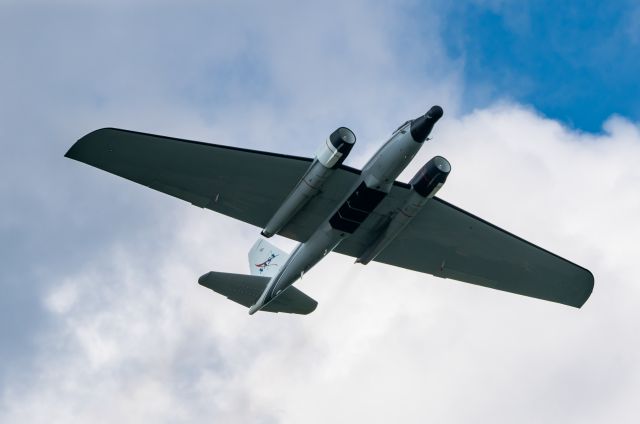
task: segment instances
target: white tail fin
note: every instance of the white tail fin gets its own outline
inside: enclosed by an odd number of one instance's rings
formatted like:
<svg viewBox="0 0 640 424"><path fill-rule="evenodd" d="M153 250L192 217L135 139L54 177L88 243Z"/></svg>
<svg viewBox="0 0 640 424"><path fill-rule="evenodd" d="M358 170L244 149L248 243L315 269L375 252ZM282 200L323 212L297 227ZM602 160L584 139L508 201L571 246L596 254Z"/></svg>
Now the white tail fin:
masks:
<svg viewBox="0 0 640 424"><path fill-rule="evenodd" d="M264 239L258 239L249 252L248 255L250 270L251 274L267 277L273 277L288 259L289 255L280 249L274 246Z"/></svg>

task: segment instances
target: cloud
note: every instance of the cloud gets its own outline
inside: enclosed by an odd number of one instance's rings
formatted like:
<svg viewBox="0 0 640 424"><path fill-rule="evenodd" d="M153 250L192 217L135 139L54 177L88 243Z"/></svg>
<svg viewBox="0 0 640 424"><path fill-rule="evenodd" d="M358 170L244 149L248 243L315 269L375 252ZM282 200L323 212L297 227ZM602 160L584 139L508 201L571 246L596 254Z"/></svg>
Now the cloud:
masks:
<svg viewBox="0 0 640 424"><path fill-rule="evenodd" d="M73 270L113 244L134 238L160 240L173 230L166 225L168 216L184 206L103 174L91 172L61 157L74 140L95 128L113 126L272 150L286 150L295 154L307 154L336 127L345 122L368 130L358 132L363 141L379 131L364 123L373 118L381 129L394 125L405 110L389 107L393 87L406 91L393 47L400 41L385 29L385 19L395 17L394 7L371 8L365 3L339 8L331 4L315 6L299 16L291 12L299 9L291 1L264 6L243 1L214 6L196 2L190 6L140 3L110 6L71 2L54 6L37 1L2 5L0 47L10 59L0 72L0 85L4 100L0 105L0 130L4 151L0 164L3 177L0 181L2 254L5 265L0 272L3 287L0 308L14 319L1 321L0 361L27 360L33 351L32 335L50 323L38 299ZM424 109L424 95L432 83L412 87L412 105L400 103L414 115ZM387 97L379 108L370 108L373 86ZM29 366L0 369L0 382L5 373L21 373ZM381 77L394 73L398 79L384 84ZM328 56L338 40L345 40L338 52ZM297 40L291 34L300 34L308 43ZM321 37L327 32L333 34L331 40Z"/></svg>
<svg viewBox="0 0 640 424"><path fill-rule="evenodd" d="M633 405L640 381L636 360L639 291L634 277L640 173L634 163L640 148L639 124L612 116L600 135L581 134L512 101L459 114L461 84L436 39L422 50L412 49L409 19L397 6L329 5L294 14L295 4L283 2L268 7L241 2L224 8L201 5L198 15L180 6L108 8L100 6L52 8L40 15L27 5L12 9L1 30L22 38L25 44L7 43L16 61L0 74L15 107L2 103L2 129L8 154L0 160L8 179L2 180L3 239L11 241L2 275L4 302L28 298L13 309L3 306L2 319L29 341L7 332L2 338L22 348L4 352L0 422L192 422L206 420L249 422L403 421L582 422L634 422ZM442 153L454 166L441 197L592 270L596 278L595 292L582 311L372 263L363 268L342 255L331 255L297 284L321 303L309 317L263 314L248 317L246 310L197 285L197 276L211 270L245 273L247 252L259 230L61 158L67 147L84 132L107 125L310 156L333 127L349 124L359 137L350 164L362 164L396 126L441 99L446 113L428 144L401 178L406 181L431 156ZM414 71L431 56L437 58L432 76ZM290 249L293 243L280 239L275 242Z"/></svg>
<svg viewBox="0 0 640 424"><path fill-rule="evenodd" d="M631 161L640 151L638 125L615 117L607 122L603 137L576 133L512 103L442 122L434 140L424 148L443 150L455 169L441 196L592 269L596 277L595 292L582 311L375 264L365 267L352 265L350 259L333 254L298 284L321 302L318 311L306 318L267 314L248 317L245 310L195 284L195 276L210 269L243 272L246 252L257 232L237 222L186 206L168 222L175 230L159 250L153 241L119 243L53 286L43 301L57 326L40 339L34 381L7 386L3 419L9 422L66 421L196 421L208 416L231 421L324 422L336 416L350 420L419 422L426 418L462 423L474 419L502 422L557 422L571 420L598 423L614 415L619 422L634 422L632 415L619 413L631 406L640 381L635 357L638 290L634 283L633 258L638 229L627 225L640 211L635 194L640 176ZM230 234L239 241L228 244Z"/></svg>

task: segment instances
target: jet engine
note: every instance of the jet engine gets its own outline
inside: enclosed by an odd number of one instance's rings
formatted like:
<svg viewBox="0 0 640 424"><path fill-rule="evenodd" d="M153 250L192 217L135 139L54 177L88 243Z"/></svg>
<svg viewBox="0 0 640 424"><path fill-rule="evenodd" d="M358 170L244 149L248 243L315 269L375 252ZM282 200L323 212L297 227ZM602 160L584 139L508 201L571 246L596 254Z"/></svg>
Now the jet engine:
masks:
<svg viewBox="0 0 640 424"><path fill-rule="evenodd" d="M365 265L375 258L409 223L419 212L429 199L433 197L445 182L451 169L449 162L444 158L440 156L435 156L424 165L410 181L411 190L403 206L389 219L388 223L374 242L364 253L357 258L356 263L361 263Z"/></svg>
<svg viewBox="0 0 640 424"><path fill-rule="evenodd" d="M326 168L335 169L346 159L356 141L356 136L351 130L345 127L340 127L333 132L319 148L316 154L316 160L322 164Z"/></svg>
<svg viewBox="0 0 640 424"><path fill-rule="evenodd" d="M451 169L450 163L443 157L439 156L435 156L424 165L412 179L409 184L412 186L412 191L416 193L420 196L421 207L429 198L433 197L445 182ZM413 192L410 197L413 197Z"/></svg>
<svg viewBox="0 0 640 424"><path fill-rule="evenodd" d="M356 136L351 130L345 127L340 127L333 132L319 148L312 163L282 204L269 221L261 233L264 237L270 237L280 231L310 199L317 195L323 185L337 167L345 160L356 141Z"/></svg>

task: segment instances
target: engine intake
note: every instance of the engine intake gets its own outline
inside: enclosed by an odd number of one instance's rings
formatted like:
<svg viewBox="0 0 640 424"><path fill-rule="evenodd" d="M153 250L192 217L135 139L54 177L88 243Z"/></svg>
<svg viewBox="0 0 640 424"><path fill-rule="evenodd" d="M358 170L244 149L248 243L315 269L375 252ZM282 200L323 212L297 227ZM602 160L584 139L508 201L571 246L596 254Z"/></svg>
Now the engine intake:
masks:
<svg viewBox="0 0 640 424"><path fill-rule="evenodd" d="M411 180L410 184L415 191L423 197L433 197L433 196L445 182L451 170L450 163L443 157L439 156L435 156L425 164Z"/></svg>
<svg viewBox="0 0 640 424"><path fill-rule="evenodd" d="M345 127L340 127L333 132L320 147L316 153L316 159L327 168L332 168L334 169L340 165L348 155L356 141L355 134L349 129Z"/></svg>

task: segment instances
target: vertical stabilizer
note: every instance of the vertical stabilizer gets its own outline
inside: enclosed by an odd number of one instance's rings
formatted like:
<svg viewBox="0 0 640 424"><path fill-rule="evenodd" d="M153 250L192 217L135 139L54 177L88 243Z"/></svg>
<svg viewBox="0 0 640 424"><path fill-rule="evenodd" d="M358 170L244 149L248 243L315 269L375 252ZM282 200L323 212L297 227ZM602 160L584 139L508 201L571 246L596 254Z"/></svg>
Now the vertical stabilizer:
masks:
<svg viewBox="0 0 640 424"><path fill-rule="evenodd" d="M274 246L264 239L258 239L249 252L248 255L250 270L251 274L266 277L271 277L275 275L288 259L289 255L280 249Z"/></svg>

